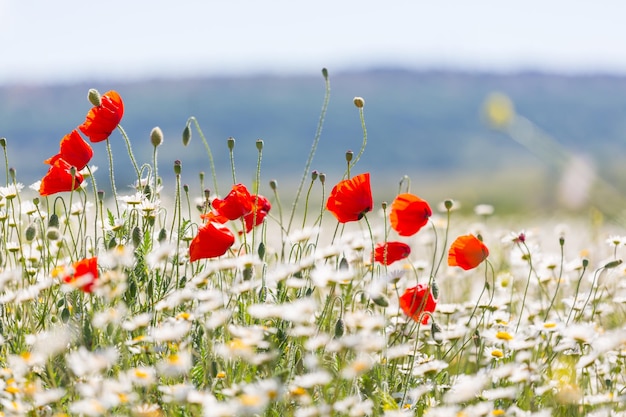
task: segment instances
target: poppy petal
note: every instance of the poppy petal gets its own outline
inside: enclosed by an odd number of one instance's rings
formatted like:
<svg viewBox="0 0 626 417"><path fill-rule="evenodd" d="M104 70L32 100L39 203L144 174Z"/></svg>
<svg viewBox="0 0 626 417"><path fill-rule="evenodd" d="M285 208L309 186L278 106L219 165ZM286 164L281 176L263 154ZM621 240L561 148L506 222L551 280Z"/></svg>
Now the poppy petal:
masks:
<svg viewBox="0 0 626 417"><path fill-rule="evenodd" d="M54 194L59 192L72 191L78 189L83 181L83 177L80 173L76 172L74 176L69 171L73 168L69 164L62 159L59 158L54 161L46 174L42 179L39 190L40 195L45 196Z"/></svg>
<svg viewBox="0 0 626 417"><path fill-rule="evenodd" d="M404 293L400 296L399 303L402 310L407 316L416 321L422 320L421 323L425 325L429 323L429 315L423 315L424 312L434 312L436 307L437 301L433 296L429 287L423 284L418 284L417 286L406 289Z"/></svg>
<svg viewBox="0 0 626 417"><path fill-rule="evenodd" d="M485 260L489 256L489 251L483 242L473 235L465 235L457 238L452 244L449 250L448 257L448 266L458 266L465 270L473 269Z"/></svg>
<svg viewBox="0 0 626 417"><path fill-rule="evenodd" d="M397 196L394 200L391 206L390 219L391 226L401 236L411 236L415 234L426 224L432 215L432 211L428 203L417 196L409 193L405 193Z"/></svg>
<svg viewBox="0 0 626 417"><path fill-rule="evenodd" d="M380 243L376 245L374 252L374 259L375 261L384 265L389 265L397 261L405 258L409 256L411 252L410 246L406 244L401 242L397 242L393 241L393 242Z"/></svg>
<svg viewBox="0 0 626 417"><path fill-rule="evenodd" d="M326 207L337 219L341 223L345 223L359 220L368 212L372 210L373 206L373 201L370 182L370 173L364 173L356 176L350 179L340 181L332 190L327 201Z"/></svg>
<svg viewBox="0 0 626 417"><path fill-rule="evenodd" d="M85 122L79 126L79 130L87 136L88 136L91 142L99 142L107 139L120 122L123 116L124 111L124 107L122 99L116 91L108 91L101 96L101 104L92 108L87 114Z"/></svg>
<svg viewBox="0 0 626 417"><path fill-rule="evenodd" d="M189 250L190 260L192 262L199 259L212 258L221 256L227 252L230 247L234 244L235 239L233 234L228 228L221 224L213 222L209 222L198 230L198 234L194 238L191 243Z"/></svg>

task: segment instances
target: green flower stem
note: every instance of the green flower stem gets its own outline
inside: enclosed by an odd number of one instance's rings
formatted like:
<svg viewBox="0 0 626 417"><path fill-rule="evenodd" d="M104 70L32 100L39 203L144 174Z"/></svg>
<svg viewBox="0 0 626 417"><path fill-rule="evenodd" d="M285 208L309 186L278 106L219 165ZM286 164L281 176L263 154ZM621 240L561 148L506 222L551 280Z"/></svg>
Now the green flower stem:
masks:
<svg viewBox="0 0 626 417"><path fill-rule="evenodd" d="M214 192L219 195L216 171L213 157L211 149L205 136L202 131L198 122L196 118L192 116L187 120L188 125L190 121L193 121L197 131L201 138L205 147L206 151L208 155L214 186Z"/></svg>
<svg viewBox="0 0 626 417"><path fill-rule="evenodd" d="M321 112L315 136L313 142L303 173L300 183L297 189L296 196L294 200L287 229L287 233L291 232L291 227L299 199L305 182L309 172L310 167L318 145L322 130L323 125L329 102L330 96L330 84L327 71L323 68L322 72L325 82L325 94Z"/></svg>
<svg viewBox="0 0 626 417"><path fill-rule="evenodd" d="M109 138L107 138L106 141L109 163L109 174L111 186L113 197L115 203L117 215L118 219L120 216L119 204L118 202L116 189L114 175L113 156Z"/></svg>
<svg viewBox="0 0 626 417"><path fill-rule="evenodd" d="M365 122L364 115L363 107L359 107L359 115L363 134L363 138L360 150L356 156L348 165L347 174L349 178L349 173L351 169L355 166L364 152L367 144L367 131ZM344 177L345 179L345 174Z"/></svg>
<svg viewBox="0 0 626 417"><path fill-rule="evenodd" d="M121 133L121 134L125 141L130 159L135 170L137 176L138 184L142 183L141 182L140 171L132 150L130 140L122 126L118 124L118 128Z"/></svg>

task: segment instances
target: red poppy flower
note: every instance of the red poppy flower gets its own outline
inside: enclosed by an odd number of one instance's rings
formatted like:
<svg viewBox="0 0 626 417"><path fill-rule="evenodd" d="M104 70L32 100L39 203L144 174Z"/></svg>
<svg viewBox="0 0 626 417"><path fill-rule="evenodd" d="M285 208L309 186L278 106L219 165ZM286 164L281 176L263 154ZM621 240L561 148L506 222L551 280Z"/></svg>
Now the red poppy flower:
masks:
<svg viewBox="0 0 626 417"><path fill-rule="evenodd" d="M217 213L217 212L212 211L205 214L200 214L200 217L207 222L216 222L222 224L226 223L229 219L224 216Z"/></svg>
<svg viewBox="0 0 626 417"><path fill-rule="evenodd" d="M230 193L223 199L215 198L212 203L213 208L221 215L224 216L230 220L236 220L252 212L254 201L244 184L235 184Z"/></svg>
<svg viewBox="0 0 626 417"><path fill-rule="evenodd" d="M327 201L326 207L337 219L341 223L360 220L366 213L372 210L373 204L369 173L365 173L356 176L350 179L340 181L332 190Z"/></svg>
<svg viewBox="0 0 626 417"><path fill-rule="evenodd" d="M192 241L189 249L190 261L192 262L199 259L212 258L221 256L226 253L229 248L234 244L235 238L231 231L226 226L214 222L210 222L199 228L198 233Z"/></svg>
<svg viewBox="0 0 626 417"><path fill-rule="evenodd" d="M124 110L124 106L121 98L116 91L108 91L101 96L101 104L92 108L87 114L85 122L79 126L80 131L90 138L90 142L99 142L107 139L120 122L123 116Z"/></svg>
<svg viewBox="0 0 626 417"><path fill-rule="evenodd" d="M400 242L392 241L394 242L378 243L376 246L374 252L374 260L384 265L389 265L397 261L405 258L409 256L411 252L410 248L407 244Z"/></svg>
<svg viewBox="0 0 626 417"><path fill-rule="evenodd" d="M91 293L98 277L97 257L90 258L87 258L73 263L73 273L66 275L63 279L66 283L78 286L84 293Z"/></svg>
<svg viewBox="0 0 626 417"><path fill-rule="evenodd" d="M400 306L404 313L415 321L419 321L421 316L421 323L425 325L429 323L429 315L422 315L423 312L434 312L437 304L437 300L435 300L429 287L423 284L418 284L417 286L406 289L404 293L400 296L399 302Z"/></svg>
<svg viewBox="0 0 626 417"><path fill-rule="evenodd" d="M244 219L246 228L246 232L250 232L252 228L261 224L270 210L271 209L271 205L268 199L263 196L260 195L256 196L250 196L254 206L254 201L258 199L256 206L256 209L244 216Z"/></svg>
<svg viewBox="0 0 626 417"><path fill-rule="evenodd" d="M391 205L390 222L393 229L397 231L400 236L411 236L418 232L428 221L433 212L427 202L412 194L404 193L397 196Z"/></svg>
<svg viewBox="0 0 626 417"><path fill-rule="evenodd" d="M93 151L91 147L80 135L77 130L73 130L70 134L65 135L60 142L60 153L43 162L52 165L57 159L64 159L70 166L74 166L78 170L83 170L93 156Z"/></svg>
<svg viewBox="0 0 626 417"><path fill-rule="evenodd" d="M83 181L83 176L77 172L73 177L70 171L72 167L64 159L56 159L52 164L46 175L42 179L39 190L41 196L46 196L60 192L77 190Z"/></svg>
<svg viewBox="0 0 626 417"><path fill-rule="evenodd" d="M489 254L489 250L479 239L472 235L465 235L457 238L452 244L449 250L448 259L448 266L458 266L466 270L472 269L476 267L487 258Z"/></svg>

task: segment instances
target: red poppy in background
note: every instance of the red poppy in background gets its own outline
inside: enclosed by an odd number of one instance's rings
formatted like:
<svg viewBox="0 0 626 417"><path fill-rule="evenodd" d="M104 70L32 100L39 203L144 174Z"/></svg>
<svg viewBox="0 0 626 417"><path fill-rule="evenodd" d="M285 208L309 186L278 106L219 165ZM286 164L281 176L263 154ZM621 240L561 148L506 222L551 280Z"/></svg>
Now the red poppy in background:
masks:
<svg viewBox="0 0 626 417"><path fill-rule="evenodd" d="M384 265L389 265L397 261L405 258L409 256L411 252L410 246L402 242L392 241L393 242L379 243L377 244L374 251L374 260Z"/></svg>
<svg viewBox="0 0 626 417"><path fill-rule="evenodd" d="M62 159L56 159L53 163L41 182L39 190L40 195L45 196L60 192L77 190L83 181L83 176L77 172L74 177L70 171L72 166Z"/></svg>
<svg viewBox="0 0 626 417"><path fill-rule="evenodd" d="M489 251L482 241L472 235L465 235L457 238L452 244L449 250L448 259L448 266L458 266L465 270L472 269L476 267L488 257Z"/></svg>
<svg viewBox="0 0 626 417"><path fill-rule="evenodd" d="M77 170L82 170L86 166L93 156L93 151L91 147L80 135L77 130L73 130L70 134L65 135L61 140L60 145L60 153L43 162L53 165L56 160L62 159L70 165L76 167Z"/></svg>
<svg viewBox="0 0 626 417"><path fill-rule="evenodd" d="M415 321L419 321L421 317L421 323L425 325L429 323L429 315L421 315L425 312L434 312L436 307L437 300L435 300L429 287L423 284L418 284L417 286L406 289L404 293L400 296L399 302L400 306L404 313Z"/></svg>
<svg viewBox="0 0 626 417"><path fill-rule="evenodd" d="M97 257L93 257L91 258L87 258L73 263L73 274L68 274L62 279L66 283L78 286L84 293L91 293L98 277Z"/></svg>
<svg viewBox="0 0 626 417"><path fill-rule="evenodd" d="M390 221L392 228L397 231L400 236L411 236L417 233L428 221L432 215L432 211L428 203L415 195L407 193L397 195L391 206Z"/></svg>
<svg viewBox="0 0 626 417"><path fill-rule="evenodd" d="M236 220L252 212L254 203L254 200L247 189L244 184L235 184L229 194L223 199L215 198L212 203L212 207L221 215L231 220Z"/></svg>
<svg viewBox="0 0 626 417"><path fill-rule="evenodd" d="M108 91L101 96L101 104L92 108L87 114L85 122L79 126L80 131L87 136L91 142L99 142L107 139L120 122L123 116L124 111L124 107L122 99L116 91Z"/></svg>
<svg viewBox="0 0 626 417"><path fill-rule="evenodd" d="M360 220L366 213L372 210L373 206L373 201L370 182L370 173L364 173L356 176L350 179L340 181L332 190L327 201L326 207L337 219L341 223Z"/></svg>
<svg viewBox="0 0 626 417"><path fill-rule="evenodd" d="M256 200L256 208L246 215L244 217L246 232L250 232L252 228L257 226L261 224L272 207L268 199L263 196L259 195L257 196L250 196L254 207Z"/></svg>
<svg viewBox="0 0 626 417"><path fill-rule="evenodd" d="M210 222L199 228L198 233L192 241L189 249L190 261L192 262L199 259L212 258L221 256L227 252L230 247L234 244L235 238L231 231L224 225L214 222Z"/></svg>

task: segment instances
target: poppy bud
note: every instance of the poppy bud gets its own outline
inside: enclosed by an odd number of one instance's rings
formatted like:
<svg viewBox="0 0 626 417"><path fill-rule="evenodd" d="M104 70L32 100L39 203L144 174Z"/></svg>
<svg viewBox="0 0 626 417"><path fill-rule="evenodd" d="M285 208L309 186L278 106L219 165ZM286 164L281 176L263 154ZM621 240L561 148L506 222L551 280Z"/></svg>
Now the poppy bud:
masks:
<svg viewBox="0 0 626 417"><path fill-rule="evenodd" d="M261 242L258 247L258 251L257 252L260 259L261 260L263 260L265 255L266 250L265 245L263 242Z"/></svg>
<svg viewBox="0 0 626 417"><path fill-rule="evenodd" d="M28 242L30 242L34 240L37 234L37 230L35 225L33 224L35 223L30 223L32 224L29 224L25 231L25 237Z"/></svg>
<svg viewBox="0 0 626 417"><path fill-rule="evenodd" d="M117 242L114 236L113 239L112 237L108 243L107 248L107 249L111 250L117 246Z"/></svg>
<svg viewBox="0 0 626 417"><path fill-rule="evenodd" d="M204 189L203 194L204 192L204 196L206 200L209 200L211 192L210 189L206 188L208 189Z"/></svg>
<svg viewBox="0 0 626 417"><path fill-rule="evenodd" d="M372 301L377 305L383 307L388 307L389 305L389 303L387 299L382 295L377 295L376 297L372 298Z"/></svg>
<svg viewBox="0 0 626 417"><path fill-rule="evenodd" d="M138 247L141 243L142 239L142 230L137 226L133 228L132 233L132 242L134 246L134 247Z"/></svg>
<svg viewBox="0 0 626 417"><path fill-rule="evenodd" d="M582 264L583 268L587 268L589 263L589 260L585 258L582 259Z"/></svg>
<svg viewBox="0 0 626 417"><path fill-rule="evenodd" d="M603 268L608 269L614 268L622 264L622 260L620 259L619 259L606 263Z"/></svg>
<svg viewBox="0 0 626 417"><path fill-rule="evenodd" d="M160 127L159 128L158 126L153 128L150 134L150 139L152 144L155 148L159 146L163 143L163 133Z"/></svg>
<svg viewBox="0 0 626 417"><path fill-rule="evenodd" d="M439 298L439 289L437 284L435 280L433 279L432 285L431 288L431 292L434 298L437 299Z"/></svg>
<svg viewBox="0 0 626 417"><path fill-rule="evenodd" d="M232 151L234 149L235 143L235 139L233 137L229 137L227 140L227 145L229 150Z"/></svg>
<svg viewBox="0 0 626 417"><path fill-rule="evenodd" d="M264 143L262 139L258 139L256 142L256 148L259 150L257 151L262 151Z"/></svg>
<svg viewBox="0 0 626 417"><path fill-rule="evenodd" d="M51 228L49 228L46 233L46 237L48 240L55 241L59 239L60 238L60 234L58 229L55 227Z"/></svg>
<svg viewBox="0 0 626 417"><path fill-rule="evenodd" d="M326 175L324 173L320 173L319 175L319 179L323 186L324 182L325 184Z"/></svg>
<svg viewBox="0 0 626 417"><path fill-rule="evenodd" d="M381 202L381 208L384 210L388 209L387 208L388 203L386 201L382 201L384 202Z"/></svg>
<svg viewBox="0 0 626 417"><path fill-rule="evenodd" d="M433 320L431 326L431 335L434 341L439 344L442 340L443 339L441 334L442 330L440 326Z"/></svg>
<svg viewBox="0 0 626 417"><path fill-rule="evenodd" d="M451 210L454 204L454 201L450 199L448 199L444 201L444 206L446 209L447 210Z"/></svg>
<svg viewBox="0 0 626 417"><path fill-rule="evenodd" d="M347 270L349 269L349 265L347 259L344 257L342 257L340 261L339 268L341 270Z"/></svg>
<svg viewBox="0 0 626 417"><path fill-rule="evenodd" d="M175 160L174 163L174 171L176 175L180 175L182 170L182 164L180 160Z"/></svg>
<svg viewBox="0 0 626 417"><path fill-rule="evenodd" d="M339 338L343 336L345 332L345 323L343 319L339 318L335 324L334 336L335 338Z"/></svg>
<svg viewBox="0 0 626 417"><path fill-rule="evenodd" d="M35 206L38 206L40 202L39 197L34 197L32 201Z"/></svg>
<svg viewBox="0 0 626 417"><path fill-rule="evenodd" d="M479 348L481 343L481 339L480 334L478 330L475 330L472 336L472 338L474 345L478 348Z"/></svg>
<svg viewBox="0 0 626 417"><path fill-rule="evenodd" d="M319 174L317 170L313 170L311 174L312 181L314 181L318 178L318 174Z"/></svg>
<svg viewBox="0 0 626 417"><path fill-rule="evenodd" d="M564 237L561 236L559 239L559 244L560 246L564 246L564 241L565 241Z"/></svg>
<svg viewBox="0 0 626 417"><path fill-rule="evenodd" d="M97 107L102 105L101 99L101 96L99 92L95 89L89 89L88 94L88 99L91 104Z"/></svg>
<svg viewBox="0 0 626 417"><path fill-rule="evenodd" d="M271 179L273 180L270 180L269 184L270 188L274 191L277 189L277 181L275 179Z"/></svg>
<svg viewBox="0 0 626 417"><path fill-rule="evenodd" d="M99 202L103 202L104 200L105 195L105 191L103 190L98 190L97 194Z"/></svg>
<svg viewBox="0 0 626 417"><path fill-rule="evenodd" d="M5 137L1 137L0 140L0 146L3 146L1 147L6 148L6 139Z"/></svg>
<svg viewBox="0 0 626 417"><path fill-rule="evenodd" d="M157 239L159 243L162 243L167 237L167 232L165 228L162 228L159 232L158 237Z"/></svg>
<svg viewBox="0 0 626 417"><path fill-rule="evenodd" d="M244 281L248 281L252 278L253 274L253 270L251 266L246 266L243 271L243 279Z"/></svg>
<svg viewBox="0 0 626 417"><path fill-rule="evenodd" d="M345 158L348 163L352 161L353 157L353 151L349 150L348 150L345 155Z"/></svg>
<svg viewBox="0 0 626 417"><path fill-rule="evenodd" d="M364 99L361 97L354 97L353 101L355 106L358 108L363 108L364 106Z"/></svg>
<svg viewBox="0 0 626 417"><path fill-rule="evenodd" d="M190 192L189 191L189 185L187 184L183 184L183 191L186 193Z"/></svg>
<svg viewBox="0 0 626 417"><path fill-rule="evenodd" d="M187 124L184 129L182 133L182 141L184 146L187 146L191 139L192 134L191 131L190 126L191 125Z"/></svg>
<svg viewBox="0 0 626 417"><path fill-rule="evenodd" d="M322 68L322 74L325 79L329 78L328 77L328 70L326 68Z"/></svg>
<svg viewBox="0 0 626 417"><path fill-rule="evenodd" d="M57 214L52 214L48 222L48 227L51 228L58 228L59 226L59 219Z"/></svg>

